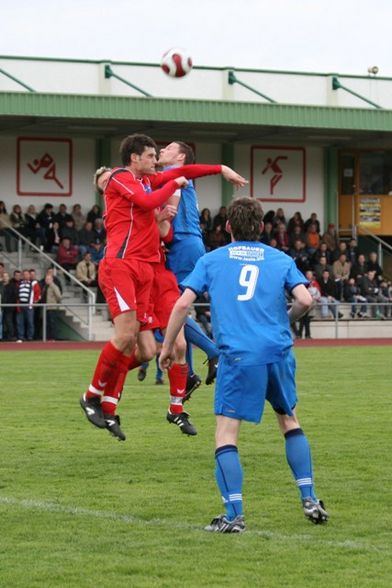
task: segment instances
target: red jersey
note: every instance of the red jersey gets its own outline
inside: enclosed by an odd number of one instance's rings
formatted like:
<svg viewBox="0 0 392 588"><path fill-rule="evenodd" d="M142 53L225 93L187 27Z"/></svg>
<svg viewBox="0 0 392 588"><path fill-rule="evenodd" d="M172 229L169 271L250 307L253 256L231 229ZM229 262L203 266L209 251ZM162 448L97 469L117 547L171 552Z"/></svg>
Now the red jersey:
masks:
<svg viewBox="0 0 392 588"><path fill-rule="evenodd" d="M182 175L190 179L202 176L221 173L221 165L201 165L197 164L173 168L166 171L138 178L128 169L121 169L115 170L108 182L104 195L105 201L105 212L104 217L107 234L107 245L105 251L105 258L136 259L149 262L156 262L160 261L159 248L160 238L154 212L155 208L165 203L178 188L177 184L174 180Z"/></svg>

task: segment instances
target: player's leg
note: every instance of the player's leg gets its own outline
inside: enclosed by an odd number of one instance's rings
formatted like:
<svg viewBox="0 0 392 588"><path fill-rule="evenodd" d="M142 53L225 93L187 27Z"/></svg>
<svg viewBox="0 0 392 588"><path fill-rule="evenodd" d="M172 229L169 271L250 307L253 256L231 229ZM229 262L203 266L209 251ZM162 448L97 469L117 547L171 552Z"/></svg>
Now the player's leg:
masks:
<svg viewBox="0 0 392 588"><path fill-rule="evenodd" d="M96 426L100 428L107 428L104 415L109 405L116 405L118 401L117 395L111 396L115 390L118 378L123 378L128 369L129 355L135 344L136 339L135 335L137 328L136 313L134 310L117 315L113 320L114 326L114 335L110 341L105 345L98 359L93 377L87 391L81 398L80 403L89 421ZM105 402L105 406L101 406Z"/></svg>
<svg viewBox="0 0 392 588"><path fill-rule="evenodd" d="M184 328L185 336L188 346L190 349L192 344L200 348L206 353L208 360L208 373L206 379L206 385L212 384L215 379L219 352L217 347L213 341L206 335L194 319L187 317Z"/></svg>
<svg viewBox="0 0 392 588"><path fill-rule="evenodd" d="M224 503L226 513L214 519L205 530L219 532L241 532L246 528L243 515L242 488L243 477L238 448L238 439L241 421L260 422L263 413L267 380L267 371L266 366L244 366L221 356L218 369L215 396L214 409L217 421L216 433L215 472L217 484Z"/></svg>
<svg viewBox="0 0 392 588"><path fill-rule="evenodd" d="M174 348L175 360L172 365L168 370L168 376L170 387L170 403L167 415L167 419L169 423L176 424L184 434L193 435L197 434L195 427L189 422L189 414L184 411L183 406L186 394L186 388L188 372L188 366L186 362L186 343L182 328L175 341Z"/></svg>
<svg viewBox="0 0 392 588"><path fill-rule="evenodd" d="M215 463L215 477L225 508L225 514L214 518L209 525L204 529L211 532L232 533L238 533L245 530L245 526L243 514L242 494L243 474L238 451L238 439L241 422L242 421L221 415L216 415L216 440Z"/></svg>
<svg viewBox="0 0 392 588"><path fill-rule="evenodd" d="M317 499L314 488L312 459L309 442L300 425L295 410L297 402L295 378L295 357L290 351L283 360L268 366L269 374L269 380L267 398L273 406L278 421L279 427L285 439L286 458L300 493L305 515L315 523L324 523L328 517L322 502Z"/></svg>

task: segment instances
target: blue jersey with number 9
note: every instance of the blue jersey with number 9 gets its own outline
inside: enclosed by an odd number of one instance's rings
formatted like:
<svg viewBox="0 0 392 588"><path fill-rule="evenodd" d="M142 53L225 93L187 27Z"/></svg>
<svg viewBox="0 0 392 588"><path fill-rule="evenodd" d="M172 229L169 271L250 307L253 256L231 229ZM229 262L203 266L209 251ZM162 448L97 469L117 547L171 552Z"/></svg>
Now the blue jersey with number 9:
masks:
<svg viewBox="0 0 392 588"><path fill-rule="evenodd" d="M305 277L297 268L292 258L278 250L258 242L243 242L237 241L208 253L199 259L193 271L182 283L182 287L191 289L198 294L208 291L211 301L211 318L213 331L218 348L234 362L241 362L244 366L278 362L292 345L292 337L288 318L286 292L290 292L295 286L308 283Z"/></svg>

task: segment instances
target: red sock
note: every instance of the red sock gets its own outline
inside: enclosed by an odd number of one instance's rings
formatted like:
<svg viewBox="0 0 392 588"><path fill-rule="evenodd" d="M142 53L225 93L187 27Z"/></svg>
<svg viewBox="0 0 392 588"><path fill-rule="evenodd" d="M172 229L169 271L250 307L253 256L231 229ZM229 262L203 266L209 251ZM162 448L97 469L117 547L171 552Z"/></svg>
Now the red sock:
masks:
<svg viewBox="0 0 392 588"><path fill-rule="evenodd" d="M104 346L97 363L92 381L86 393L86 398L90 398L98 396L103 396L107 387L113 389L118 376L118 365L124 355L121 351L115 348L110 341Z"/></svg>
<svg viewBox="0 0 392 588"><path fill-rule="evenodd" d="M140 366L142 363L136 356L135 352L127 359L129 360L128 365L128 369L129 371L135 369L135 368Z"/></svg>
<svg viewBox="0 0 392 588"><path fill-rule="evenodd" d="M188 372L188 364L181 364L173 363L171 367L168 371L168 376L170 384L170 404L169 409L171 413L179 413L183 412L183 399L186 394L186 388Z"/></svg>
<svg viewBox="0 0 392 588"><path fill-rule="evenodd" d="M122 355L117 366L117 378L113 382L112 387L107 386L101 401L102 410L104 414L115 415L118 403L121 397L122 392L126 377L128 373L129 356Z"/></svg>

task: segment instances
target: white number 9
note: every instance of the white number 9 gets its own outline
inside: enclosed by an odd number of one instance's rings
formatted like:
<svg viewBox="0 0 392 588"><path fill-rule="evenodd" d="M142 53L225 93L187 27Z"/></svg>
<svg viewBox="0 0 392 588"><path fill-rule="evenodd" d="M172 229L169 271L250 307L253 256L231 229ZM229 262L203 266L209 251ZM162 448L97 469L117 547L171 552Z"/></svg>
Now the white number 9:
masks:
<svg viewBox="0 0 392 588"><path fill-rule="evenodd" d="M239 278L239 285L246 288L246 292L237 296L237 300L242 301L250 300L253 296L255 291L257 281L259 274L259 269L257 265L243 265Z"/></svg>

